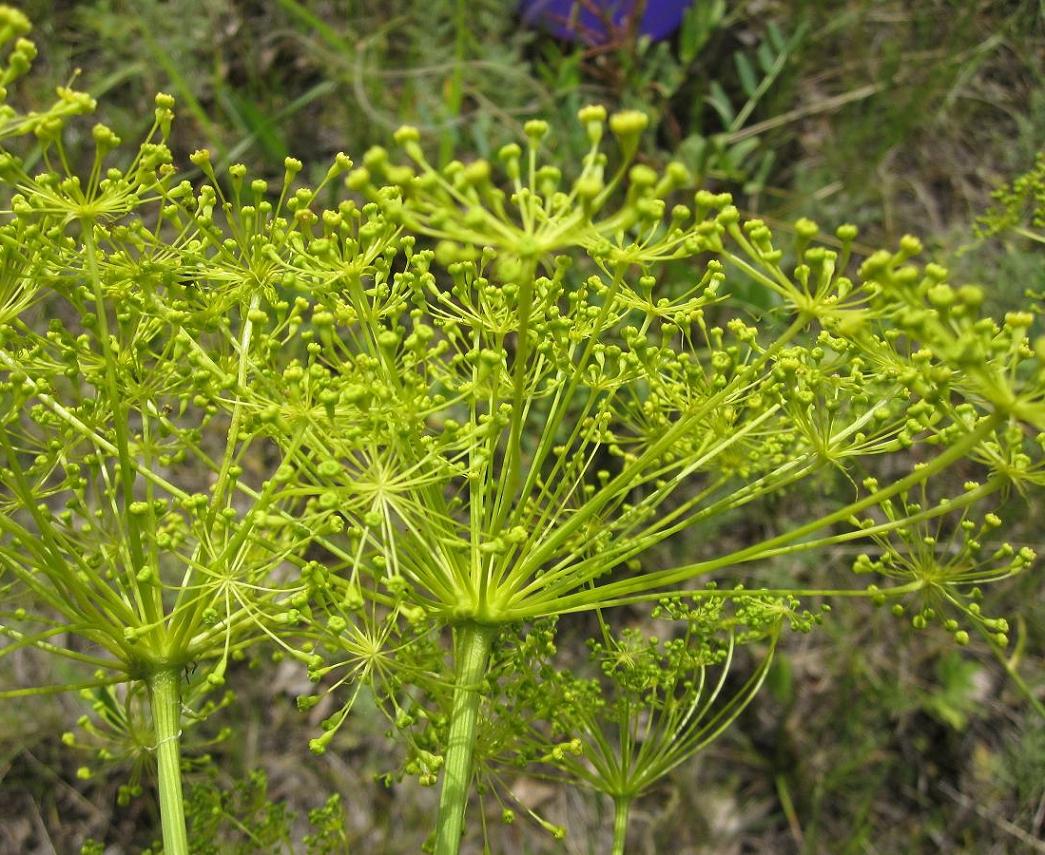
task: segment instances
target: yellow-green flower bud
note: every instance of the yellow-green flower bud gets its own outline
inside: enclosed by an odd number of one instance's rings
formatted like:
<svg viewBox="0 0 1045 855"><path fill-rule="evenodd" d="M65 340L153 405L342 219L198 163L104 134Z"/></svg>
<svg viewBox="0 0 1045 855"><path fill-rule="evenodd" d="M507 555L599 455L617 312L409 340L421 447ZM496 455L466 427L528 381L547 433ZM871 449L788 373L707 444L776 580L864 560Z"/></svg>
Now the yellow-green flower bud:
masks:
<svg viewBox="0 0 1045 855"><path fill-rule="evenodd" d="M649 123L649 118L644 112L633 110L617 112L611 116L609 122L612 133L622 141L635 139L645 131Z"/></svg>

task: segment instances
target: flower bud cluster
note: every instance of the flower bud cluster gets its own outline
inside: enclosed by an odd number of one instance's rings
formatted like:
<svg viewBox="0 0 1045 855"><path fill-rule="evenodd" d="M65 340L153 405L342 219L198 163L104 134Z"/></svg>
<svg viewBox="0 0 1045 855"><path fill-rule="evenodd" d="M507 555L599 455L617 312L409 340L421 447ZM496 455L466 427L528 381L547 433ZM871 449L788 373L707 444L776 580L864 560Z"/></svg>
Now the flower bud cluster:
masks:
<svg viewBox="0 0 1045 855"><path fill-rule="evenodd" d="M866 593L905 612L916 599L915 626L938 623L964 644L971 626L1003 644L1008 624L980 613L981 586L1025 571L1034 555L993 540L999 516L971 517L973 504L1010 485L1026 492L1045 483L1045 351L1032 344L1033 311L984 317L982 287L954 284L940 265L913 263L922 246L911 237L850 267L856 228L842 225L831 237L803 218L785 240L765 220L744 218L729 196L698 189L679 163L658 169L635 160L646 117L587 106L578 117L590 148L575 179L542 158L551 130L537 119L495 159L431 166L413 128L395 134L405 162L375 147L356 164L340 154L315 187L301 185L302 163L287 157L280 182L217 166L205 150L189 158L197 178L181 180L166 143L175 103L157 96L154 125L125 168L110 166L120 142L105 126L94 127L95 161L87 177L67 171L60 122L91 104L63 89L57 111L32 119L0 114L0 136L35 131L48 154L43 172L30 176L16 154L0 150L0 178L12 203L0 231L0 504L5 570L33 606L1 629L20 643L61 621L93 642L95 653L68 648L68 658L105 671L85 686L139 685L161 668L188 668L196 705L260 637L304 668L312 683L351 687L310 747L319 754L333 744L364 684L407 749L403 772L430 786L440 775L453 708L440 627L510 627L493 644L489 730L476 744L478 763L495 763L514 745L518 762L552 763L614 797L631 799L715 737L756 694L782 627L808 632L823 615L803 610L793 592L714 586L663 601L653 616L673 628L608 630L591 643L592 669L578 676L555 669L554 617L654 599L714 572L742 572L754 562L856 539L875 544L853 569L897 581ZM710 533L759 502L787 497L802 482L836 492L876 469L880 457L905 470L894 483L867 481L856 500L735 547L715 541L689 565L663 567L671 539L691 526ZM946 502L927 500L950 466L963 461L980 481ZM757 651L752 675L735 690L722 679L741 647ZM605 728L629 735L634 757L606 753ZM0 41L18 36L21 19L0 7ZM16 46L7 76L20 72L31 50Z"/></svg>

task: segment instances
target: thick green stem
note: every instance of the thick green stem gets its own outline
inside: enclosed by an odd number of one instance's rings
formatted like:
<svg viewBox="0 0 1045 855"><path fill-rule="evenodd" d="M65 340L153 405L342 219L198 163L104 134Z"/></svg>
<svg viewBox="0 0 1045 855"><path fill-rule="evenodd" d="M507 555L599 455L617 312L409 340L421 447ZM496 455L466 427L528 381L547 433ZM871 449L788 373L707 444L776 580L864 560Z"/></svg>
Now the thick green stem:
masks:
<svg viewBox="0 0 1045 855"><path fill-rule="evenodd" d="M481 699L481 684L486 672L495 628L472 623L459 625L455 631L456 684L440 801L435 855L457 855L460 847L465 811L469 797L479 703Z"/></svg>
<svg viewBox="0 0 1045 855"><path fill-rule="evenodd" d="M178 669L157 671L149 680L149 688L156 743L155 748L158 769L159 795L163 842L165 855L188 855L189 851L187 839L182 792L180 760L181 713L180 676Z"/></svg>
<svg viewBox="0 0 1045 855"><path fill-rule="evenodd" d="M612 855L624 855L625 851L629 818L631 799L621 797L615 799L614 836L613 843Z"/></svg>

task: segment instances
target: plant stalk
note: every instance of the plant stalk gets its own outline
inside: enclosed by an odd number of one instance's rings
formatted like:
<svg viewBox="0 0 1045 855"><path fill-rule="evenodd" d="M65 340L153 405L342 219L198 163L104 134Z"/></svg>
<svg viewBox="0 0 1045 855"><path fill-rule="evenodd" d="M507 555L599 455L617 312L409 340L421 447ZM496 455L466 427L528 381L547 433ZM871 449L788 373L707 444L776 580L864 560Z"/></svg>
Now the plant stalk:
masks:
<svg viewBox="0 0 1045 855"><path fill-rule="evenodd" d="M612 855L624 855L625 851L630 810L631 798L617 797L615 801L614 832Z"/></svg>
<svg viewBox="0 0 1045 855"><path fill-rule="evenodd" d="M157 671L149 680L149 688L156 743L155 748L158 772L160 811L165 855L189 855L183 801L180 760L181 714L181 682L179 672L177 668Z"/></svg>
<svg viewBox="0 0 1045 855"><path fill-rule="evenodd" d="M465 811L469 797L479 703L481 699L480 687L488 665L490 651L495 628L467 622L455 628L455 656L456 682L439 810L435 855L457 855L460 847Z"/></svg>

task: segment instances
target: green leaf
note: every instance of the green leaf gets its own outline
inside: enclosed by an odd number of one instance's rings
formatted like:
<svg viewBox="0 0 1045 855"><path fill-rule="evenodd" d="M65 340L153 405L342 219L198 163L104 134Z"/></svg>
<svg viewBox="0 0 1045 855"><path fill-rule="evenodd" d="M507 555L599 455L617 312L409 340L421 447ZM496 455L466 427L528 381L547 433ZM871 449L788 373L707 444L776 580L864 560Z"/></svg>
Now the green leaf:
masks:
<svg viewBox="0 0 1045 855"><path fill-rule="evenodd" d="M734 53L734 63L737 70L741 85L745 93L749 98L754 96L758 87L758 83L755 71L750 61L745 54L741 52Z"/></svg>
<svg viewBox="0 0 1045 855"><path fill-rule="evenodd" d="M729 159L733 163L735 168L739 170L742 165L759 147L761 143L758 137L749 137L729 147L728 152Z"/></svg>
<svg viewBox="0 0 1045 855"><path fill-rule="evenodd" d="M963 730L976 708L975 691L975 679L980 671L980 665L965 658L960 653L952 652L937 662L936 673L939 685L936 691L929 695L924 705L926 710L945 724L956 730Z"/></svg>
<svg viewBox="0 0 1045 855"><path fill-rule="evenodd" d="M777 654L767 674L766 686L775 699L783 705L788 706L793 702L794 694L793 668L789 657L783 654Z"/></svg>
<svg viewBox="0 0 1045 855"><path fill-rule="evenodd" d="M735 116L735 112L728 96L722 87L717 81L713 81L710 86L710 93L704 98L719 115L723 122L727 126L731 124Z"/></svg>
<svg viewBox="0 0 1045 855"><path fill-rule="evenodd" d="M763 71L767 75L773 73L778 54L772 50L767 42L762 42L755 51L760 65Z"/></svg>
<svg viewBox="0 0 1045 855"><path fill-rule="evenodd" d="M709 146L707 138L698 133L693 133L684 139L678 148L678 156L687 167L697 174L703 174L706 170Z"/></svg>
<svg viewBox="0 0 1045 855"><path fill-rule="evenodd" d="M787 41L776 23L770 20L767 29L768 37L769 41L779 54L786 51L788 47Z"/></svg>
<svg viewBox="0 0 1045 855"><path fill-rule="evenodd" d="M725 13L725 0L715 0L715 2L695 2L684 14L679 37L679 57L683 64L688 64L694 60L720 25Z"/></svg>

